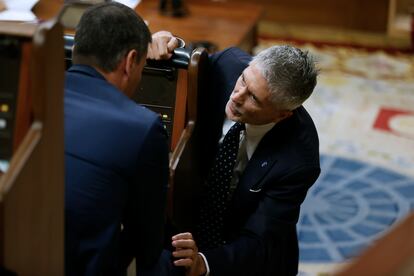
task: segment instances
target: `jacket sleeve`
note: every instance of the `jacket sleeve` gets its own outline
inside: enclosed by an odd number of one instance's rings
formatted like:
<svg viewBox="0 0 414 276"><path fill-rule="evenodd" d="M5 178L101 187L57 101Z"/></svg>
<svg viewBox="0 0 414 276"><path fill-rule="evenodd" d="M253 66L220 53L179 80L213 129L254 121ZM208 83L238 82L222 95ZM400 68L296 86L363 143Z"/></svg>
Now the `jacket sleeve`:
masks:
<svg viewBox="0 0 414 276"><path fill-rule="evenodd" d="M169 167L168 164L168 156L169 152L167 142L167 134L159 118L157 118L150 127L141 151L138 156L139 160L136 173L127 198L129 198L123 222L123 229L121 239L123 259L122 262L126 267L134 256L136 259L137 266L147 267L153 264L158 258L161 252L163 243L165 216L166 196L168 184Z"/></svg>
<svg viewBox="0 0 414 276"><path fill-rule="evenodd" d="M319 167L303 167L295 170L285 176L281 179L269 180L271 184L263 193L255 211L249 216L243 228L235 239L226 245L202 253L206 256L213 276L227 275L274 275L268 271L267 264L271 263L273 267L278 267L277 275L294 275L297 273L292 270L292 262L297 270L297 252L296 223L298 219L300 206L304 199L308 189L316 180L320 171ZM296 258L296 260L288 259L290 258ZM272 259L268 259L271 255Z"/></svg>

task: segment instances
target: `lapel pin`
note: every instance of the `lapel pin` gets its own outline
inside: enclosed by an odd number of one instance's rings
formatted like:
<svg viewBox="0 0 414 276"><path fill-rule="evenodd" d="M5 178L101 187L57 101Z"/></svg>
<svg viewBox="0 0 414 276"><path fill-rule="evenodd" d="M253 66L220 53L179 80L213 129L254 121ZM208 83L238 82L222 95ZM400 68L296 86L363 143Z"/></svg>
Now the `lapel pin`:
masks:
<svg viewBox="0 0 414 276"><path fill-rule="evenodd" d="M266 161L262 163L261 166L262 168L266 166L267 166L268 162Z"/></svg>

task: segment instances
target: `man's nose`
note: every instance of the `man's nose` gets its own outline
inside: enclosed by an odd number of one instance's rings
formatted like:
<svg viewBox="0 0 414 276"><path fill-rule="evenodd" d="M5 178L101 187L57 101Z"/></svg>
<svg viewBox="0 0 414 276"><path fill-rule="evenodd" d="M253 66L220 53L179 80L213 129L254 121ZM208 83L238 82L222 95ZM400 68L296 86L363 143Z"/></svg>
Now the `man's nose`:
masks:
<svg viewBox="0 0 414 276"><path fill-rule="evenodd" d="M234 90L231 96L231 100L236 103L239 104L243 103L243 102L245 98L246 93L246 89L243 87L239 87L239 88Z"/></svg>

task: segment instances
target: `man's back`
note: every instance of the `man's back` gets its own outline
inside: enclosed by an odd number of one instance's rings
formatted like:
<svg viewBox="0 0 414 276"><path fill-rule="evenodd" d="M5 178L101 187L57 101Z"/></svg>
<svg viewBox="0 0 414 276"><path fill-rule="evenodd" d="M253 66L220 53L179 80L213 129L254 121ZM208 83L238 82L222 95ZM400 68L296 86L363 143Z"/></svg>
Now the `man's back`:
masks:
<svg viewBox="0 0 414 276"><path fill-rule="evenodd" d="M66 274L80 275L99 274L116 275L127 261L124 256L137 256L139 250L149 250L145 256L140 257L138 261L145 265L154 261L161 248L161 244L147 246L140 236L150 234L159 241L162 236L163 216L168 170L168 151L165 132L156 114L134 103L108 82L92 67L75 65L67 72L65 88L65 151L66 173L65 209L66 213Z"/></svg>

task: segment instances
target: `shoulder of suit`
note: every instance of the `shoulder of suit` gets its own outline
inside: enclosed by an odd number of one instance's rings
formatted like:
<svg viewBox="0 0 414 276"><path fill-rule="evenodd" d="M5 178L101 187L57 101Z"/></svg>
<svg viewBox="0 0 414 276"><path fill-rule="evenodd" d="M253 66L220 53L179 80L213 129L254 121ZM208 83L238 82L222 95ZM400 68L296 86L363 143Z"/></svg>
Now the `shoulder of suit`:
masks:
<svg viewBox="0 0 414 276"><path fill-rule="evenodd" d="M299 107L293 111L293 115L290 117L280 122L275 125L275 130L278 132L282 131L286 133L289 133L304 132L316 134L317 133L315 125L312 118L303 106Z"/></svg>
<svg viewBox="0 0 414 276"><path fill-rule="evenodd" d="M304 106L301 106L296 109L296 113L297 115L300 119L309 123L313 126L314 126L314 123L312 118L308 112L305 108Z"/></svg>
<svg viewBox="0 0 414 276"><path fill-rule="evenodd" d="M159 114L142 105L137 103L130 99L129 99L128 103L127 103L130 109L131 115L132 113L138 115L140 115L135 119L140 120L148 121L149 123L153 123L159 120L160 121L161 119Z"/></svg>
<svg viewBox="0 0 414 276"><path fill-rule="evenodd" d="M250 61L251 61L252 57L246 52L236 47L230 47L220 52L216 53L211 56L211 59L213 63L222 62L228 62L239 63L245 66L247 66Z"/></svg>

